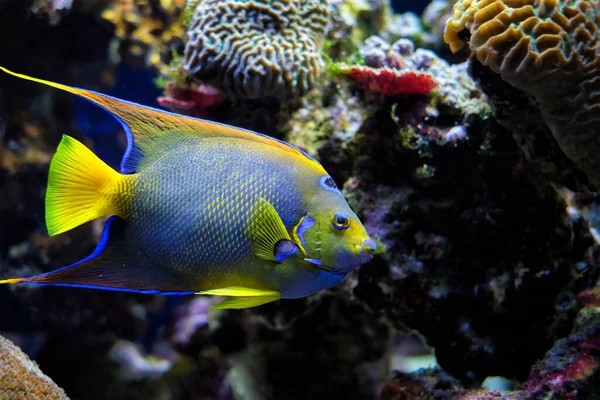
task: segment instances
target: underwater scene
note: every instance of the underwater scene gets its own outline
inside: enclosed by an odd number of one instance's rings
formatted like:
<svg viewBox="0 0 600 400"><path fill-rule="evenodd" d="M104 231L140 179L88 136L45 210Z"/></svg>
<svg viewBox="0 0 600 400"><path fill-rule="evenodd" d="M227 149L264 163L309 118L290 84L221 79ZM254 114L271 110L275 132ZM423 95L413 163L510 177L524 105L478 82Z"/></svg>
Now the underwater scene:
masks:
<svg viewBox="0 0 600 400"><path fill-rule="evenodd" d="M217 400L600 399L600 0L0 0L0 400L24 399L123 400Z"/></svg>

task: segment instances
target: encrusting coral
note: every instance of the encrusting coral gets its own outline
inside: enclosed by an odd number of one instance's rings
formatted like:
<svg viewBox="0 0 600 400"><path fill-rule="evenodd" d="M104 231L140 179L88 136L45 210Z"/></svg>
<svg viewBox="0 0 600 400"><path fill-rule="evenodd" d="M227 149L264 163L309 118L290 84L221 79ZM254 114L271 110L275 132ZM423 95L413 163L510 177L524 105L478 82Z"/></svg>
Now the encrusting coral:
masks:
<svg viewBox="0 0 600 400"><path fill-rule="evenodd" d="M378 94L383 97L388 96L428 94L434 89L433 94L436 98L436 102L452 109L455 114L464 114L465 118L475 114L481 116L489 114L489 108L486 102L486 98L476 87L475 83L466 73L466 63L451 65L431 51L419 48L415 49L415 45L410 39L402 38L391 44L377 36L372 36L365 41L365 45L359 51L364 65L329 62L327 69L333 76L347 78L369 94Z"/></svg>
<svg viewBox="0 0 600 400"><path fill-rule="evenodd" d="M26 400L27 399L50 399L54 400L69 399L64 391L60 388L47 376L41 371L33 361L14 344L6 338L0 336L0 399Z"/></svg>
<svg viewBox="0 0 600 400"><path fill-rule="evenodd" d="M545 356L535 363L527 380L515 387L486 389L466 389L456 380L448 376L442 368L423 369L415 373L409 374L397 372L395 379L383 385L381 400L396 400L408 398L421 398L426 394L444 391L446 398L454 398L466 400L475 400L566 399L594 398L600 369L596 354L600 346L600 286L596 286L577 295L582 306L575 319L572 332L568 336L558 340Z"/></svg>
<svg viewBox="0 0 600 400"><path fill-rule="evenodd" d="M426 94L438 85L431 75L414 71L401 72L391 68L384 68L378 69L362 66L349 66L340 68L340 73L345 74L352 80L357 82L365 91L378 93L392 96L402 94Z"/></svg>
<svg viewBox="0 0 600 400"><path fill-rule="evenodd" d="M184 69L191 75L231 95L241 98L253 98L272 97L280 99L294 98L307 92L323 70L324 64L321 53L330 22L330 8L327 1L305 1L279 0L275 1L255 0L250 1L228 0L208 0L198 2L188 34L189 39L186 45L184 57Z"/></svg>
<svg viewBox="0 0 600 400"><path fill-rule="evenodd" d="M464 32L470 32L469 47L479 62L501 76L503 80L531 96L538 102L543 118L565 154L583 169L596 184L600 184L600 159L597 155L600 149L600 3L596 0L519 0L462 0L455 4L452 17L447 21L444 39L454 53L464 46Z"/></svg>
<svg viewBox="0 0 600 400"><path fill-rule="evenodd" d="M528 379L524 384L525 391L528 398L594 398L585 396L597 392L597 384L600 371L600 366L597 353L600 348L600 284L581 292L578 297L582 305L574 322L573 329L568 337L557 340L552 349L547 352L544 358L535 364Z"/></svg>

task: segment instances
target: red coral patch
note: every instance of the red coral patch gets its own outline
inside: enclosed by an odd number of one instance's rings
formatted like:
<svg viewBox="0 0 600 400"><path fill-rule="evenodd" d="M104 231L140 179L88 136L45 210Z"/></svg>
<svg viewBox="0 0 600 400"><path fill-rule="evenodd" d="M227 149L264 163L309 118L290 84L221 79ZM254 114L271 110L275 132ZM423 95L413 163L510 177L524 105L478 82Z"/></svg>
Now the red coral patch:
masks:
<svg viewBox="0 0 600 400"><path fill-rule="evenodd" d="M525 388L528 394L533 395L533 394L546 392L548 389L558 391L563 390L565 385L585 379L594 373L598 365L597 361L590 355L584 353L560 370L545 375L537 374L532 375L525 384Z"/></svg>
<svg viewBox="0 0 600 400"><path fill-rule="evenodd" d="M225 100L225 96L215 89L211 87L202 84L198 85L193 83L189 89L178 88L171 84L166 86L166 96L160 97L156 100L160 105L171 111L196 117L203 118L207 118L206 109L212 106L220 103Z"/></svg>
<svg viewBox="0 0 600 400"><path fill-rule="evenodd" d="M392 96L404 94L424 94L428 93L438 85L437 81L428 73L412 71L400 71L389 68L382 68L378 69L362 66L351 66L345 72L349 78L357 82L364 90L379 93L385 96Z"/></svg>
<svg viewBox="0 0 600 400"><path fill-rule="evenodd" d="M591 289L586 290L582 292L578 295L579 299L583 302L585 306L593 306L600 307L600 287L598 286Z"/></svg>

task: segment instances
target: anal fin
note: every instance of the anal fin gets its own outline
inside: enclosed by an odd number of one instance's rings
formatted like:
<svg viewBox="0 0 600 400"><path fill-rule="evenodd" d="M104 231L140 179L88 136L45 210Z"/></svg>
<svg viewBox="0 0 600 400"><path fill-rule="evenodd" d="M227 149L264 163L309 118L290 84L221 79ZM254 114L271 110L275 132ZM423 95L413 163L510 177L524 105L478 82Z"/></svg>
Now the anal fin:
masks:
<svg viewBox="0 0 600 400"><path fill-rule="evenodd" d="M257 297L272 296L279 297L281 292L270 290L266 290L256 289L240 286L233 286L197 292L195 294L210 295L221 296L244 297Z"/></svg>
<svg viewBox="0 0 600 400"><path fill-rule="evenodd" d="M280 292L272 290L264 290L251 288L240 286L233 286L229 287L215 289L197 292L196 294L204 295L225 296L229 296L226 300L215 306L209 307L212 309L241 309L254 307L278 300L281 296Z"/></svg>
<svg viewBox="0 0 600 400"><path fill-rule="evenodd" d="M275 296L252 296L248 297L230 297L225 300L219 304L209 308L212 309L220 310L227 309L242 309L254 307L258 306L278 300L281 297Z"/></svg>
<svg viewBox="0 0 600 400"><path fill-rule="evenodd" d="M190 280L164 269L154 263L144 255L142 249L138 248L133 240L126 241L126 237L132 233L127 230L127 223L118 217L114 216L109 218L105 225L101 239L93 253L84 259L71 265L46 273L26 278L20 278L8 283L13 283L80 287L150 294L191 294L195 292L191 286Z"/></svg>

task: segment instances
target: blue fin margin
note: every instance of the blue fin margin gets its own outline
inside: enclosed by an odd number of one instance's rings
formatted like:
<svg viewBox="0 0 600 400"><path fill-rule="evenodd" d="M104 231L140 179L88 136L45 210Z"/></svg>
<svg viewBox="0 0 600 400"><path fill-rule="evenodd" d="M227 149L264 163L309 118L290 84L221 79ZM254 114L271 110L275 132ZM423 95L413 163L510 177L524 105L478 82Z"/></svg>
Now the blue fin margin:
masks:
<svg viewBox="0 0 600 400"><path fill-rule="evenodd" d="M116 291L143 294L166 295L193 295L198 291L190 290L173 291L153 289L134 289L101 285L78 283L68 283L60 282L44 283L44 278L53 276L95 260L106 251L111 229L115 223L126 223L117 216L111 216L105 224L101 238L93 252L87 257L73 264L52 271L26 278L17 284L24 284L40 286L60 286L82 288L87 288L111 291Z"/></svg>

